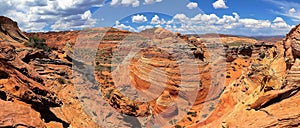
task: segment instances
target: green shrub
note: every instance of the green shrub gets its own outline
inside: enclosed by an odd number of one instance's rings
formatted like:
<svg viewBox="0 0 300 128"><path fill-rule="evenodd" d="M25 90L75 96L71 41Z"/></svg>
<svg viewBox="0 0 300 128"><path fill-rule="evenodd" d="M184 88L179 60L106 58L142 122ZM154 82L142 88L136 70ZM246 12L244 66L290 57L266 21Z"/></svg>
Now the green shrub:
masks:
<svg viewBox="0 0 300 128"><path fill-rule="evenodd" d="M260 53L259 56L261 59L265 58L265 53Z"/></svg>
<svg viewBox="0 0 300 128"><path fill-rule="evenodd" d="M61 84L66 84L66 81L62 78L58 78L58 82Z"/></svg>
<svg viewBox="0 0 300 128"><path fill-rule="evenodd" d="M237 42L228 43L228 46L232 46L230 47L236 46L240 46L246 43L242 42L236 41Z"/></svg>
<svg viewBox="0 0 300 128"><path fill-rule="evenodd" d="M44 39L43 39L36 37L32 36L34 37L29 37L29 42L27 42L26 41L25 46L30 47L31 47L44 50L45 51L51 51L51 50L45 42L47 41Z"/></svg>

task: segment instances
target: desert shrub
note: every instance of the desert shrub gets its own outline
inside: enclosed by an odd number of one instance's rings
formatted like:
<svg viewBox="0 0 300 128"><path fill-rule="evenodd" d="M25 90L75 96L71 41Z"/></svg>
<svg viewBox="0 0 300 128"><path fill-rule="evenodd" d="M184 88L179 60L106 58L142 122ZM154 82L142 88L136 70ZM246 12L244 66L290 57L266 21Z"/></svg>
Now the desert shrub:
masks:
<svg viewBox="0 0 300 128"><path fill-rule="evenodd" d="M175 128L182 128L180 125L176 125Z"/></svg>
<svg viewBox="0 0 300 128"><path fill-rule="evenodd" d="M61 84L65 84L67 82L62 78L58 78L58 82Z"/></svg>
<svg viewBox="0 0 300 128"><path fill-rule="evenodd" d="M262 53L258 56L262 59L265 58L265 53Z"/></svg>
<svg viewBox="0 0 300 128"><path fill-rule="evenodd" d="M213 111L215 108L212 104L209 108L209 111Z"/></svg>
<svg viewBox="0 0 300 128"><path fill-rule="evenodd" d="M244 42L235 41L237 42L228 43L228 46L240 46L244 44Z"/></svg>
<svg viewBox="0 0 300 128"><path fill-rule="evenodd" d="M25 43L25 46L30 47L31 47L44 50L45 51L51 51L51 50L45 42L47 41L44 39L42 39L37 37L31 36L33 37L29 37L29 41Z"/></svg>

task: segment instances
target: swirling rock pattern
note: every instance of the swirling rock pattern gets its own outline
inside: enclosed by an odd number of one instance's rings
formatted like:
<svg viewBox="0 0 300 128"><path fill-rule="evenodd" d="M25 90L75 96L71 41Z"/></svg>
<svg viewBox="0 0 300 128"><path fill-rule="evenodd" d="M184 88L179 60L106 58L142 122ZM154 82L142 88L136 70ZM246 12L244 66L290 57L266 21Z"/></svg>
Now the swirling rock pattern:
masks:
<svg viewBox="0 0 300 128"><path fill-rule="evenodd" d="M193 104L190 98L192 97L196 97L198 88L200 83L198 73L193 72L199 67L196 64L190 68L185 64L184 59L190 59L194 61L199 58L194 58L194 50L194 46L189 45L179 38L177 38L171 33L165 30L157 29L152 33L153 37L149 38L144 38L138 35L132 35L136 38L129 37L131 40L124 39L117 48L99 49L97 56L99 61L96 62L99 66L96 74L101 86L101 90L104 94L104 96L110 104L121 112L131 116L144 117L154 114L158 115L163 113L159 123L161 126L165 125L164 120L166 121L173 118L179 114L180 106L186 104ZM182 103L180 104L174 104L175 99ZM189 76L189 79L182 79L187 77L185 76ZM181 90L183 94L178 94ZM192 95L194 91L195 96ZM169 108L170 105L174 107ZM183 64L185 67L181 67ZM167 108L169 111L166 112Z"/></svg>

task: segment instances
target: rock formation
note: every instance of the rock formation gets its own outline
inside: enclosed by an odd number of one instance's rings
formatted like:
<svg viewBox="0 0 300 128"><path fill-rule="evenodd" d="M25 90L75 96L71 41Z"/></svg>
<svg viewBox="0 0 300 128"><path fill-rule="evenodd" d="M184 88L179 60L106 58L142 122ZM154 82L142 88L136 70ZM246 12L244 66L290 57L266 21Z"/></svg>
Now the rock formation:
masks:
<svg viewBox="0 0 300 128"><path fill-rule="evenodd" d="M80 103L76 94L76 90L68 79L71 79L72 73L71 71L72 63L68 61L59 53L55 51L45 51L25 46L24 43L28 42L27 37L21 32L17 26L17 23L5 17L0 17L0 21L1 29L0 33L1 37L0 46L0 105L2 109L0 113L0 127L35 127L39 128L48 127L97 127L97 124L92 121L92 119L87 116L81 107Z"/></svg>
<svg viewBox="0 0 300 128"><path fill-rule="evenodd" d="M27 40L28 40L27 36L24 35L20 30L18 26L17 22L15 22L8 18L3 16L0 16L0 39L3 40L15 40L19 42L23 42Z"/></svg>
<svg viewBox="0 0 300 128"><path fill-rule="evenodd" d="M298 26L291 31L283 41L278 42L274 47L267 45L260 45L258 44L254 47L263 46L269 48L259 52L259 56L250 57L251 63L248 67L244 68L242 73L239 78L228 84L220 99L225 102L220 102L216 111L204 122L194 125L198 127L202 126L209 127L251 127L299 127L299 115L298 111L294 111L298 108L299 94L298 72L299 62L297 58L297 38L300 38L297 34Z"/></svg>
<svg viewBox="0 0 300 128"><path fill-rule="evenodd" d="M221 127L225 128L234 127L299 127L300 121L299 111L300 53L299 36L300 26L295 26L284 40L276 43L268 44L252 39L237 37L190 37L177 33L173 33L163 28L155 28L136 33L110 28L101 28L79 31L39 33L29 33L23 34L18 28L17 23L5 17L0 17L0 107L0 127L47 127L60 128L73 127L77 128L92 127L149 127L153 126L168 127ZM44 40L47 45L52 50L43 50L38 47L32 47L25 45L28 41L28 37Z"/></svg>

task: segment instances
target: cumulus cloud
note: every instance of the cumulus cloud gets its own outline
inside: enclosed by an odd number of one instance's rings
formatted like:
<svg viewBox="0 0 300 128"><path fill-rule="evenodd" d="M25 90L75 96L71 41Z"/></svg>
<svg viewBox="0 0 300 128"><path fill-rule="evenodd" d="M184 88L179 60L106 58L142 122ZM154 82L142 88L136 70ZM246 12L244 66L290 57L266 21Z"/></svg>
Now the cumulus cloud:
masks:
<svg viewBox="0 0 300 128"><path fill-rule="evenodd" d="M271 27L275 29L286 29L284 28L291 27L280 17L276 17L273 21L273 23Z"/></svg>
<svg viewBox="0 0 300 128"><path fill-rule="evenodd" d="M198 3L193 2L189 2L191 3L188 3L186 7L190 9L193 9L198 7Z"/></svg>
<svg viewBox="0 0 300 128"><path fill-rule="evenodd" d="M120 5L127 6L138 7L140 5L140 1L138 0L112 0L110 4L111 6L115 6Z"/></svg>
<svg viewBox="0 0 300 128"><path fill-rule="evenodd" d="M281 17L277 17L272 21L275 23L277 23L284 22L284 21Z"/></svg>
<svg viewBox="0 0 300 128"><path fill-rule="evenodd" d="M127 5L125 6L132 5L132 7L136 7L140 5L140 4L139 0L122 0L121 3L123 5Z"/></svg>
<svg viewBox="0 0 300 128"><path fill-rule="evenodd" d="M151 23L152 24L160 24L160 21L158 16L156 15L152 18Z"/></svg>
<svg viewBox="0 0 300 128"><path fill-rule="evenodd" d="M133 27L128 24L124 25L119 23L115 27L120 28L136 32L155 27L162 27L174 32L179 32L184 34L197 33L195 34L208 33L220 33L238 35L246 35L250 36L257 35L283 35L290 31L291 28L294 27L286 23L286 21L281 17L276 17L272 20L259 19L247 18L241 18L239 14L234 12L230 15L226 15L218 16L215 14L203 14L201 13L191 17L186 15L182 13L177 14L167 21L163 20L162 16L158 15L154 15L151 20L150 24L144 24L141 26ZM140 15L136 15L139 22L145 22L146 20L143 15L139 14Z"/></svg>
<svg viewBox="0 0 300 128"><path fill-rule="evenodd" d="M132 7L136 7L140 6L140 0L112 0L110 4L110 5L115 6L120 5L127 6L132 5ZM152 4L158 2L162 2L162 0L144 0L143 4L145 5L150 4Z"/></svg>
<svg viewBox="0 0 300 128"><path fill-rule="evenodd" d="M208 14L210 15L204 14L199 14L195 16L196 17L191 18L191 21L195 22L196 24L196 22L200 23L200 22L204 24L210 24L217 23L220 19L219 17L214 14Z"/></svg>
<svg viewBox="0 0 300 128"><path fill-rule="evenodd" d="M92 12L88 10L92 6L99 6L103 5L103 0L65 0L68 2L56 0L21 0L23 1L15 0L1 0L0 9L0 15L8 16L19 23L20 28L24 31L58 30L62 30L79 29L87 27L92 27L96 24L96 20L92 16ZM218 16L215 14L199 14L192 16L188 16L182 13L174 15L172 19L165 21L161 15L154 15L148 25L146 24L142 24L145 26L133 27L126 23L116 23L115 27L121 29L126 29L132 31L140 31L154 26L157 27L163 27L174 31L178 31L184 33L192 33L192 30L197 30L197 33L201 33L216 32L220 33L243 34L245 35L250 34L268 34L272 35L281 34L286 34L293 26L289 25L282 17L274 17L274 20L266 20L246 18L242 18L236 13L232 13L232 15L226 15ZM300 20L300 16L297 8L300 8L300 4L297 4L285 2L278 2L279 7L285 7L280 10L284 10L279 14ZM128 6L138 6L141 1L137 0L112 0L109 4L113 6L115 5ZM134 23L144 23L148 21L147 17L141 14L130 17ZM223 2L223 8L226 7L228 8L223 0L217 0L215 6L220 8ZM159 2L162 0L144 0L145 4Z"/></svg>
<svg viewBox="0 0 300 128"><path fill-rule="evenodd" d="M42 31L45 27L56 28L60 27L67 29L79 27L79 28L86 27L92 27L94 22L90 15L87 11L91 6L99 6L103 4L103 0L68 0L64 1L58 0L12 0L6 1L8 0L0 0L1 3L0 8L0 14L11 18L19 23L21 30L26 31ZM52 24L52 27L48 26Z"/></svg>
<svg viewBox="0 0 300 128"><path fill-rule="evenodd" d="M132 16L132 22L135 23L140 23L148 21L147 19L148 18L143 15L142 15L136 14L138 15Z"/></svg>
<svg viewBox="0 0 300 128"><path fill-rule="evenodd" d="M162 2L162 0L145 0L144 3L145 4L152 4L156 2Z"/></svg>
<svg viewBox="0 0 300 128"><path fill-rule="evenodd" d="M240 18L239 14L235 12L231 14L233 15L224 15L221 17L219 17L215 14L199 14L193 17L187 17L186 15L182 14L178 14L173 17L172 23L169 24L164 27L170 30L179 32L184 33L226 33L230 34L249 35L283 35L287 33L293 26L287 24L281 17L277 17L272 21L266 20L262 20L247 18ZM178 21L182 23L178 26Z"/></svg>
<svg viewBox="0 0 300 128"><path fill-rule="evenodd" d="M212 4L215 9L219 9L223 8L224 9L228 8L225 3L224 0L218 0Z"/></svg>
<svg viewBox="0 0 300 128"><path fill-rule="evenodd" d="M167 22L163 19L160 19L158 15L155 15L152 19L150 23L151 24L164 24Z"/></svg>
<svg viewBox="0 0 300 128"><path fill-rule="evenodd" d="M185 22L190 19L184 14L177 14L172 18L175 20L179 20L181 22Z"/></svg>
<svg viewBox="0 0 300 128"><path fill-rule="evenodd" d="M265 29L270 27L271 23L269 20L260 20L245 18L247 19L240 19L241 26L242 25L244 26L242 27L253 29Z"/></svg>
<svg viewBox="0 0 300 128"><path fill-rule="evenodd" d="M149 25L145 25L147 26L140 26L136 29L138 29L138 31L143 31L144 30L153 28L153 26Z"/></svg>
<svg viewBox="0 0 300 128"><path fill-rule="evenodd" d="M88 10L82 14L74 15L69 16L62 19L59 19L55 24L51 25L52 30L67 30L71 29L86 28L94 26L96 24L96 20L91 18L92 15L90 11Z"/></svg>
<svg viewBox="0 0 300 128"><path fill-rule="evenodd" d="M296 9L295 8L291 8L289 11L290 14L292 14L296 13Z"/></svg>
<svg viewBox="0 0 300 128"><path fill-rule="evenodd" d="M119 21L116 21L115 25L112 27L123 30L127 30L135 32L138 31L136 29L128 25L121 24Z"/></svg>
<svg viewBox="0 0 300 128"><path fill-rule="evenodd" d="M272 12L278 15L280 15L284 16L289 17L294 21L299 22L300 20L300 12L296 10L296 9L300 8L300 4L295 2L289 1L281 1L269 0L265 0L279 7L281 8L278 10L272 10Z"/></svg>
<svg viewBox="0 0 300 128"><path fill-rule="evenodd" d="M119 4L120 0L112 0L110 4L110 5L114 6Z"/></svg>

